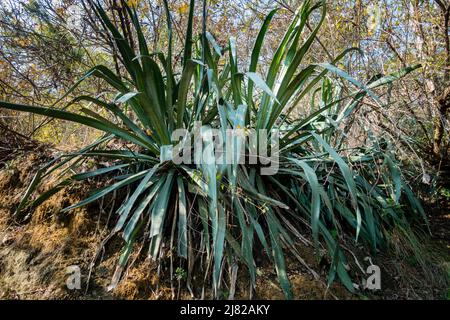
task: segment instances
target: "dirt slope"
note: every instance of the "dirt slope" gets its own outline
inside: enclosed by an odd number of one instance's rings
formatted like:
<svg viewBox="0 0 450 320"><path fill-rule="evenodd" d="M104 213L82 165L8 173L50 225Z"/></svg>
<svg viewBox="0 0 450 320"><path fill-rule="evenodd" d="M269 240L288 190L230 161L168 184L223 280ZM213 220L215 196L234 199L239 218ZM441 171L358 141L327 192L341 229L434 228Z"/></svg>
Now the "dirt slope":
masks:
<svg viewBox="0 0 450 320"><path fill-rule="evenodd" d="M145 254L139 254L141 248L137 245L134 255L131 259L132 265L116 289L108 293L107 289L113 275L123 242L120 237L116 236L102 246L102 242L109 233L114 199L106 199L100 203L63 214L59 210L83 199L91 188L99 186L83 184L64 189L35 209L28 223L18 223L12 216L16 207L38 168L54 156L54 152L42 149L18 155L15 159L8 161L0 172L0 299L152 299L193 298L185 289L184 283L171 282L167 268L158 269L145 259ZM377 299L446 298L447 283L437 276L436 281L428 279L417 265L408 261L408 254L402 252L395 256L380 256L378 263L383 265L386 276L383 280L384 291L377 293L365 292L359 296L353 296L337 284L328 290L323 280L315 280L308 271L296 262L289 262L289 276L293 285L294 294L297 299L344 299L373 298ZM260 267L255 298L268 299L283 299L283 294L277 284L275 272L269 267ZM69 290L66 283L71 274L67 271L72 266L80 267L81 274L81 290ZM449 264L447 237L444 242L433 243L442 258L438 264ZM239 285L235 298L249 298L245 290L247 284L244 278ZM310 249L305 248L303 252L305 260L313 266L316 262L313 253ZM44 191L51 186L51 182L42 186L39 191ZM449 231L441 226L440 235ZM91 269L93 258L97 258ZM324 270L321 278L326 278ZM196 292L196 299L201 295Z"/></svg>

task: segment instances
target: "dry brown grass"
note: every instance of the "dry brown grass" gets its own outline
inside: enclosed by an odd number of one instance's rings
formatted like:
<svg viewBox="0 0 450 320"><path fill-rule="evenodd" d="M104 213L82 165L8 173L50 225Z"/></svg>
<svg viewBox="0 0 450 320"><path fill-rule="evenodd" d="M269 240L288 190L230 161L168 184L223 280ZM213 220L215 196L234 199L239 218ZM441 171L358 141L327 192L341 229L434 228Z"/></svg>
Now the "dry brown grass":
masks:
<svg viewBox="0 0 450 320"><path fill-rule="evenodd" d="M191 299L182 282L178 292L178 281L170 282L168 269L158 272L155 265L145 260L145 253L138 255L136 249L130 261L134 262L130 268L123 273L122 280L112 292L106 291L117 264L123 242L119 236L113 237L100 252L99 258L93 269L88 292L84 292L91 261L98 251L101 243L107 233L106 218L101 216L98 204L93 206L77 209L67 213L60 213L61 209L77 202L85 197L90 186L84 185L64 189L36 208L28 224L20 224L14 221L11 216L23 193L44 157L40 154L32 154L16 159L6 168L0 171L0 298L23 299L166 299L178 298ZM408 245L400 232L393 232L390 239L394 254L383 256L376 263L382 264L383 276L383 293L374 295L365 293L369 298L435 298L442 294L446 284L441 272L445 258L434 255L424 260L426 265L411 258L416 249ZM350 294L338 283L328 290L323 280L317 280L302 266L290 259L287 263L295 299L353 299L357 297ZM259 268L255 296L261 299L284 299L284 295L277 283L275 271L264 264ZM67 266L79 265L82 272L82 291L71 291L66 288ZM248 299L248 280L243 275L238 277L235 299ZM318 267L313 248L305 246L298 249L306 263L316 270ZM52 185L50 181L39 189L42 193ZM210 292L205 290L205 298L210 297ZM432 248L420 240L427 250ZM197 289L196 298L200 297ZM204 279L201 275L196 279Z"/></svg>

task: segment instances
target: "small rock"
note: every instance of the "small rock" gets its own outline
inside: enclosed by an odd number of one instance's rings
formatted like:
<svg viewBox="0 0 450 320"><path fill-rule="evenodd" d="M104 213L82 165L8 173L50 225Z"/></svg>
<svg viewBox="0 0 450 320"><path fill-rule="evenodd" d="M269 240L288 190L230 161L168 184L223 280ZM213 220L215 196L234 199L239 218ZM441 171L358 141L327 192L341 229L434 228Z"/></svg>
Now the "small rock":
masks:
<svg viewBox="0 0 450 320"><path fill-rule="evenodd" d="M5 234L2 238L0 233L1 244L3 246L7 246L13 243L13 237L11 235Z"/></svg>

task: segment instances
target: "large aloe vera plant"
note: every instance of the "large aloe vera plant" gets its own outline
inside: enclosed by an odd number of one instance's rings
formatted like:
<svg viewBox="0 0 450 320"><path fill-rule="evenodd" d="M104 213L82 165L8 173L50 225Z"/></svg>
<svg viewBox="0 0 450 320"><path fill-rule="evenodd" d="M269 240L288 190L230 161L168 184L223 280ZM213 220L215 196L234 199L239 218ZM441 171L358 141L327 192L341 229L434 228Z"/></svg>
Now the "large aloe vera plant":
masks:
<svg viewBox="0 0 450 320"><path fill-rule="evenodd" d="M221 297L226 273L239 267L248 269L252 295L257 275L254 254L262 251L275 267L281 287L287 298L293 298L286 270L285 254L292 251L294 257L302 257L296 248L297 241L310 235L317 252L325 251L331 264L328 277L329 284L337 277L350 291L354 291L342 244L350 238L360 242L374 252L384 246L386 233L394 224L409 225L405 209L425 217L422 207L403 180L392 156L378 147L378 141L369 138L363 147L350 149L346 145L346 134L351 124L348 120L360 107L365 99L371 99L382 107L384 102L372 91L406 75L417 67L410 67L388 76L375 78L364 85L337 67L338 62L358 49L349 49L327 63L305 65L304 61L326 16L326 1L314 3L307 0L295 14L270 63L264 76L257 72L266 33L277 10L270 12L259 31L247 71L240 71L235 41L231 38L225 49L219 46L205 27L198 41L193 40L193 21L195 0L191 0L183 58L179 66L173 64L170 10L165 0L168 32L168 45L166 53L150 53L135 8L127 8L137 35L139 49L136 53L99 4L94 5L97 14L115 40L128 76L120 77L104 65L99 65L87 72L80 82L88 77L96 77L105 81L117 92L117 96L102 100L89 96L79 96L60 109L20 105L1 101L0 107L67 120L95 128L105 133L102 138L77 152L62 156L39 170L17 210L18 215L41 203L67 185L91 178L114 177L114 182L64 211L87 205L119 189L126 193L125 200L116 212L116 224L112 232L121 235L126 242L113 283L117 283L136 240L148 241L148 255L156 261L163 257L162 244L169 243L169 250L177 254L188 271L188 287L195 268L203 269L205 283L211 283L215 297ZM179 128L194 131L197 120L205 127L221 130L242 128L280 132L278 173L262 176L259 165L215 163L212 151L208 163L178 164L166 156L173 132ZM57 170L65 172L58 186L37 197L31 198L39 183ZM110 159L111 166L92 171L78 173L81 163L92 157ZM134 148L112 149L106 146L114 138L121 138ZM313 12L319 12L320 18L310 33L304 28ZM107 118L88 106L95 105L114 117ZM293 110L310 110L302 116L292 117ZM85 106L78 112L68 112L67 106ZM202 142L214 152L215 145L207 139Z"/></svg>

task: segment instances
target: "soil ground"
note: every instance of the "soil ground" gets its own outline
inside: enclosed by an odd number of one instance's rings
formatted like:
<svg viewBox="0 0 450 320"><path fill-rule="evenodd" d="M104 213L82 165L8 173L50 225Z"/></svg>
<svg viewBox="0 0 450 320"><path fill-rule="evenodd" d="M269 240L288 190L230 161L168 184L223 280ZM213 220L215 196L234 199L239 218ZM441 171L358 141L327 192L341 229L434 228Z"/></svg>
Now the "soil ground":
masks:
<svg viewBox="0 0 450 320"><path fill-rule="evenodd" d="M60 213L61 209L81 200L93 186L85 184L64 189L36 208L27 223L17 223L12 215L37 169L54 154L39 148L34 151L15 155L13 159L8 159L0 170L0 299L154 299L193 298L183 283L171 282L167 268L159 269L144 258L145 254L139 254L141 248L137 244L131 259L132 264L117 287L108 292L123 242L119 236L113 237L102 247L102 242L109 233L110 207L114 207L114 199L106 199L100 203L65 214ZM417 261L411 253L411 248L403 247L401 235L396 240L394 232L392 242L398 244L397 249L379 255L374 263L380 265L382 270L382 290L378 292L364 292L354 296L337 283L327 289L325 282L326 272L322 269L317 280L304 266L293 260L288 262L289 275L296 299L447 299L450 243L450 208L448 203L442 202L430 209L433 237L424 235L420 242L429 254L424 261ZM277 283L275 271L269 266L262 265L259 269L255 298L266 299L284 299L283 294ZM69 290L66 282L70 275L67 268L71 266L79 266L82 277L81 290ZM245 277L239 277L235 299L248 298ZM304 247L301 251L306 264L316 267L317 263L311 248ZM201 292L194 292L194 298L201 298ZM44 185L39 191L44 191L49 185Z"/></svg>

